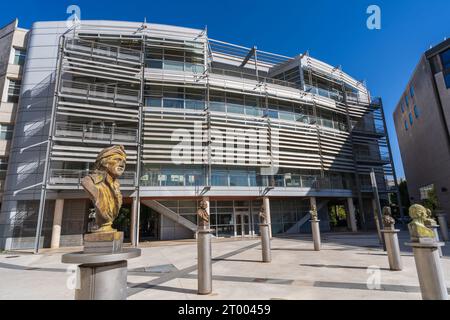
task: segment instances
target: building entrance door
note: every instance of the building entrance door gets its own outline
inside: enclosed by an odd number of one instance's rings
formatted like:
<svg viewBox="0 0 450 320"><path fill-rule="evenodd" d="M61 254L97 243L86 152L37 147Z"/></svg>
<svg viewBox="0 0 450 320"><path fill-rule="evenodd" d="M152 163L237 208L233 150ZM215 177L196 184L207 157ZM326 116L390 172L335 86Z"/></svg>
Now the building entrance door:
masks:
<svg viewBox="0 0 450 320"><path fill-rule="evenodd" d="M250 214L249 209L247 208L235 208L236 226L236 236L243 236L241 237L249 236L251 235Z"/></svg>

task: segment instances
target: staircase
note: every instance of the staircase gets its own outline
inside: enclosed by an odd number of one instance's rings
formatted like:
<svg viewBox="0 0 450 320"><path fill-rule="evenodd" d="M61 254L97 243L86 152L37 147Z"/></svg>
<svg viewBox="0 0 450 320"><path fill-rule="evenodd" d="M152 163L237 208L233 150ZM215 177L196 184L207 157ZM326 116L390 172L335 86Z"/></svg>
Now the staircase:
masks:
<svg viewBox="0 0 450 320"><path fill-rule="evenodd" d="M309 213L308 213L300 220L298 222L285 232L285 234L298 234L303 226L310 221L311 217ZM321 210L328 205L329 201L323 201L319 203L317 209L317 210L319 214Z"/></svg>
<svg viewBox="0 0 450 320"><path fill-rule="evenodd" d="M142 200L141 203L145 205L175 222L181 225L195 233L197 232L197 225L186 219L177 213L176 213L163 205L157 201L151 200Z"/></svg>

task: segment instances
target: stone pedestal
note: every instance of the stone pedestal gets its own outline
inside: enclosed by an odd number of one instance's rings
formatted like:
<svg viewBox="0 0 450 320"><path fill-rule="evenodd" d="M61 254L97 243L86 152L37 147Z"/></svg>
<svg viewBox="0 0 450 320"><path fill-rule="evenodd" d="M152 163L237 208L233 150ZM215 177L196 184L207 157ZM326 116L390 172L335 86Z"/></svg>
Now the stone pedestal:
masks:
<svg viewBox="0 0 450 320"><path fill-rule="evenodd" d="M439 233L438 229L440 229L440 226L438 225L434 225L429 227L431 229L432 229L435 235L435 242L438 243L440 242ZM441 247L438 248L439 254L440 258L441 257L443 256L442 249Z"/></svg>
<svg viewBox="0 0 450 320"><path fill-rule="evenodd" d="M197 236L198 258L198 295L207 295L212 293L212 250L211 243L212 233L211 235L212 230L208 229L206 230L200 229Z"/></svg>
<svg viewBox="0 0 450 320"><path fill-rule="evenodd" d="M436 243L431 239L430 243L422 243L416 242L410 243L406 243L407 246L411 246L413 249L416 266L423 300L448 300L448 295L446 283L440 258L438 248L442 246L442 243Z"/></svg>
<svg viewBox="0 0 450 320"><path fill-rule="evenodd" d="M111 254L120 253L123 247L124 233L122 232L109 232L105 233L92 233L84 235L84 253L100 253Z"/></svg>
<svg viewBox="0 0 450 320"><path fill-rule="evenodd" d="M312 229L313 240L314 244L314 250L316 251L320 251L321 249L321 244L320 225L320 220L310 220Z"/></svg>
<svg viewBox="0 0 450 320"><path fill-rule="evenodd" d="M439 213L437 214L436 214L440 227L442 238L443 241L448 242L449 240L449 233L448 228L447 215L444 213Z"/></svg>
<svg viewBox="0 0 450 320"><path fill-rule="evenodd" d="M124 249L122 252L114 254L87 254L83 252L63 255L62 260L63 263L79 265L79 282L75 291L75 300L127 300L127 260L141 256L141 249Z"/></svg>
<svg viewBox="0 0 450 320"><path fill-rule="evenodd" d="M388 256L389 266L392 271L401 271L403 268L402 260L401 259L401 255L398 238L398 234L400 230L385 229L381 231L384 236Z"/></svg>
<svg viewBox="0 0 450 320"><path fill-rule="evenodd" d="M271 261L271 246L270 233L269 228L271 227L267 224L260 224L261 241L262 245L262 259L264 263L270 263Z"/></svg>

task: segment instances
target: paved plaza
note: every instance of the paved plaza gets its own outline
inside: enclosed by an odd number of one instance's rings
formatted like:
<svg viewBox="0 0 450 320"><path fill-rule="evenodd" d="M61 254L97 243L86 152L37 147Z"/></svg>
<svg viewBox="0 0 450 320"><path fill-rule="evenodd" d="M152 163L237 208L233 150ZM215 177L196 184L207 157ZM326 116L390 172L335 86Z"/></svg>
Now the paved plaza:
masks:
<svg viewBox="0 0 450 320"><path fill-rule="evenodd" d="M400 239L404 269L400 272L390 272L386 253L380 248L376 234L357 233L359 234L323 234L323 250L315 253L309 235L274 238L272 242L272 263L268 264L261 263L261 246L259 238L241 240L213 240L213 294L206 296L198 296L196 275L197 269L197 254L195 241L158 242L143 244L142 257L129 261L129 300L164 300L168 299L185 300L208 299L239 300L323 300L341 299L345 300L382 299L390 300L421 299L418 279L411 250L402 244L408 241L408 233L400 233ZM18 299L69 300L74 298L74 292L68 287L73 281L74 277L67 265L61 263L61 255L68 252L80 250L80 247L57 251L45 251L38 255L14 252L0 254L0 299ZM450 251L448 245L444 249L443 266L448 288L450 286ZM377 290L376 278L382 281Z"/></svg>

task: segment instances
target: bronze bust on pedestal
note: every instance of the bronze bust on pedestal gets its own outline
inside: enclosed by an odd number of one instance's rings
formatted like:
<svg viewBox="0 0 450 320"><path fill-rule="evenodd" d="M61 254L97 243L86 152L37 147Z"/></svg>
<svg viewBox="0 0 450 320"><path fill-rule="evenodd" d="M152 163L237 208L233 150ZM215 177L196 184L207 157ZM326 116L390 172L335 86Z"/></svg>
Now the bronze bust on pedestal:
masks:
<svg viewBox="0 0 450 320"><path fill-rule="evenodd" d="M93 233L104 233L117 232L112 227L113 222L117 217L123 202L122 195L120 191L120 185L118 178L124 174L127 156L123 146L114 146L102 150L97 157L94 167L94 172L86 177L82 180L82 186L89 196L95 206L95 218L98 229Z"/></svg>

